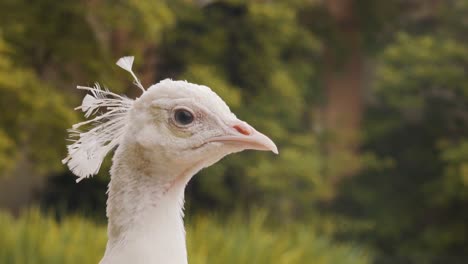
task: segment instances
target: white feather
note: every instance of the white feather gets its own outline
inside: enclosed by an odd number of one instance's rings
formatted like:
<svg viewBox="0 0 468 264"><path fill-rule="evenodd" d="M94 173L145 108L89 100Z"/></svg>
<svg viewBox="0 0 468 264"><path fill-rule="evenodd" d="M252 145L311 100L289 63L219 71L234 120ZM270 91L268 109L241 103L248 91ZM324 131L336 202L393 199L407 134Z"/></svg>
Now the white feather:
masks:
<svg viewBox="0 0 468 264"><path fill-rule="evenodd" d="M132 71L132 67L134 60L134 56L127 56L120 58L116 63L117 65L125 70L130 72Z"/></svg>
<svg viewBox="0 0 468 264"><path fill-rule="evenodd" d="M133 104L133 100L124 97L111 92L107 89L103 89L96 83L94 87L77 86L78 89L86 90L90 92L83 99L81 106L75 108L84 112L85 119L95 114L94 118L75 124L68 130L70 139L73 143L67 146L68 152L68 156L61 161L68 166L71 171L79 177L78 181L91 176L97 174L105 156L120 143L122 137L127 123L127 114ZM145 93L145 90L132 70L134 60L134 56L127 56L119 59L116 64L125 70L131 73L138 87Z"/></svg>
<svg viewBox="0 0 468 264"><path fill-rule="evenodd" d="M118 66L127 71L131 74L135 81L135 83L144 93L145 91L145 90L141 83L132 70L132 66L134 61L134 57L132 56L126 56L121 58L115 63L118 65Z"/></svg>
<svg viewBox="0 0 468 264"><path fill-rule="evenodd" d="M89 109L94 105L96 104L96 98L88 94L84 97L84 98L82 102L81 109L85 112Z"/></svg>
<svg viewBox="0 0 468 264"><path fill-rule="evenodd" d="M97 115L92 119L81 122L74 125L68 130L70 139L73 143L67 146L68 150L68 156L62 162L67 164L71 171L79 177L78 181L91 176L97 174L104 159L108 152L118 145L124 132L127 121L127 114L134 101L103 89L97 84L93 87L87 87L79 86L76 88L87 90L91 92L84 97L82 105L76 108L85 112L85 117L88 118L92 115ZM106 111L98 114L99 110ZM84 127L85 125L85 129L79 130Z"/></svg>

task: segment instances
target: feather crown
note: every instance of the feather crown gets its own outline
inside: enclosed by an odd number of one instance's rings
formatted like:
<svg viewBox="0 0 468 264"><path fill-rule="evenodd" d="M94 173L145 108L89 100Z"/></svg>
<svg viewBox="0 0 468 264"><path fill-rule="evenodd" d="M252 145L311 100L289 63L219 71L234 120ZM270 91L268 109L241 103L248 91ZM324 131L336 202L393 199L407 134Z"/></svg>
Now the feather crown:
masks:
<svg viewBox="0 0 468 264"><path fill-rule="evenodd" d="M87 120L73 125L69 131L69 139L72 143L67 146L68 156L61 162L67 164L69 168L74 174L78 176L77 182L97 174L104 159L107 154L120 143L125 131L129 111L133 104L134 100L128 98L114 93L105 88L103 90L97 82L94 87L76 86L79 89L91 92L85 96L81 105L74 110L81 110ZM146 91L132 70L134 56L127 56L119 59L116 64L131 74L134 79L136 85L144 92ZM93 117L91 120L87 118Z"/></svg>

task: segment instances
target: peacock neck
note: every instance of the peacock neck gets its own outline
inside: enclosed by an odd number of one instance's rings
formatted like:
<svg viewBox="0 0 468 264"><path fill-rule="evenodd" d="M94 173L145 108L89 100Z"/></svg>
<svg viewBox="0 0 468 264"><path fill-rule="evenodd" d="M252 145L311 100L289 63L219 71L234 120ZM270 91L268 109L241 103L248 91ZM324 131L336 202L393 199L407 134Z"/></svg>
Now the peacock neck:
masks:
<svg viewBox="0 0 468 264"><path fill-rule="evenodd" d="M183 220L183 204L185 184L181 185L174 184L175 175L171 175L171 171L163 168L168 167L154 161L150 162L137 146L124 146L119 147L114 156L108 193L107 210L108 222L108 242L105 255L101 263L131 263L135 264L144 263L162 263L187 264L187 258Z"/></svg>

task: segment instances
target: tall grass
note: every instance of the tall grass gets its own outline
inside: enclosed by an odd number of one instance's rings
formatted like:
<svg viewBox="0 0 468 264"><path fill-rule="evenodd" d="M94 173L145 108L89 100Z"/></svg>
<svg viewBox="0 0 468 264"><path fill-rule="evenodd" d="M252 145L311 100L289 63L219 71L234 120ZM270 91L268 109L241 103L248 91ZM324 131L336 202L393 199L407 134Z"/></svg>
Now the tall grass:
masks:
<svg viewBox="0 0 468 264"><path fill-rule="evenodd" d="M189 262L195 264L263 263L276 263L283 264L308 263L321 264L325 263L342 264L369 263L369 259L361 249L340 244L334 244L323 237L317 236L311 229L304 225L294 225L273 229L265 227L264 214L260 213L251 217L248 221L237 216L226 222L216 221L211 217L201 216L190 219L187 227ZM90 221L77 216L68 217L59 222L52 217L41 214L39 210L33 209L16 218L4 212L0 212L0 263L25 264L51 264L98 263L105 249L106 237L105 226L97 225Z"/></svg>
<svg viewBox="0 0 468 264"><path fill-rule="evenodd" d="M61 263L65 264L82 263L98 263L104 251L107 237L105 230L102 226L98 226L77 216L69 217L59 223L51 217L42 215L38 210L34 209L22 214L20 218L15 218L6 213L0 213L0 263L9 264L25 264L46 263L50 264Z"/></svg>

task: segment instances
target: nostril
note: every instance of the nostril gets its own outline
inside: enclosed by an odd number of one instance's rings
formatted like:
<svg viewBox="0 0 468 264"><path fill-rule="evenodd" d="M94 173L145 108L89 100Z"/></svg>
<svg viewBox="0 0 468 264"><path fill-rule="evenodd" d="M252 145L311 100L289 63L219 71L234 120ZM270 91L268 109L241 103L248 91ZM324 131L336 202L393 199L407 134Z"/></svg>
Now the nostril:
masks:
<svg viewBox="0 0 468 264"><path fill-rule="evenodd" d="M234 125L233 128L237 130L240 133L247 136L251 134L251 130L247 127L242 125Z"/></svg>

